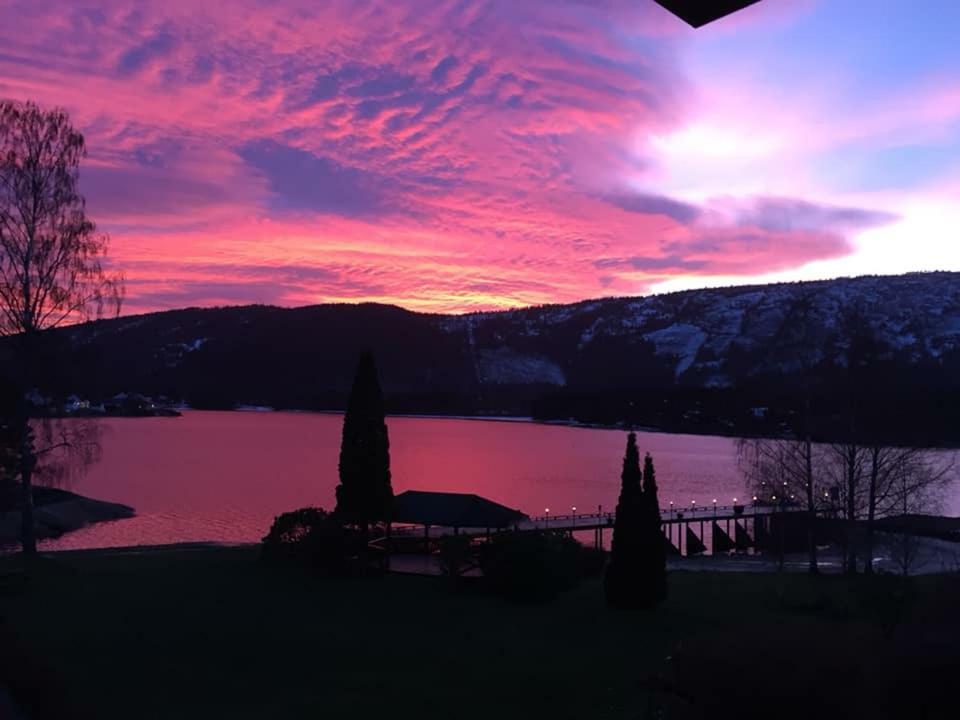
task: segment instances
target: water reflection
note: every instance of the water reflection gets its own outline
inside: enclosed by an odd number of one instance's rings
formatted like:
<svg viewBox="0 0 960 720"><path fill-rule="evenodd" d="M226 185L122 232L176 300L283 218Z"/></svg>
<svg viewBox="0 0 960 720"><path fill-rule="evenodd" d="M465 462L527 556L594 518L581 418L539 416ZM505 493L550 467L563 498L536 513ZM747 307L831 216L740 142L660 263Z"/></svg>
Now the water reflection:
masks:
<svg viewBox="0 0 960 720"><path fill-rule="evenodd" d="M74 548L198 541L245 542L260 540L276 514L305 505L333 506L342 417L336 414L209 412L191 411L180 418L105 419L102 460L69 489L88 496L134 506L137 518L92 526L42 544L47 548ZM410 489L473 492L530 514L540 515L546 507L567 513L571 507L613 509L617 498L625 432L522 423L428 418L389 417L394 492ZM649 451L655 457L661 502L709 504L715 496L727 505L744 487L736 468L734 439L716 437L637 433L641 452Z"/></svg>

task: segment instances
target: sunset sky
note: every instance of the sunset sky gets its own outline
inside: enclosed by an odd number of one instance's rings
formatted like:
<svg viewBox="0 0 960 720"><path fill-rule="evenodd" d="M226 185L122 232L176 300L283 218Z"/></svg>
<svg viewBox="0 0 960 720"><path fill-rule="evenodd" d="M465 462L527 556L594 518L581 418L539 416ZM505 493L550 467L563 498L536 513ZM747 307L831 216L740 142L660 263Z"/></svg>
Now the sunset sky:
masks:
<svg viewBox="0 0 960 720"><path fill-rule="evenodd" d="M390 1L0 0L0 96L66 107L90 148L80 176L91 216L111 237L111 264L127 274L127 313L196 305L383 300L418 310L457 312L726 284L960 267L960 3L948 0L769 0L695 31L649 0L394 0Z"/></svg>

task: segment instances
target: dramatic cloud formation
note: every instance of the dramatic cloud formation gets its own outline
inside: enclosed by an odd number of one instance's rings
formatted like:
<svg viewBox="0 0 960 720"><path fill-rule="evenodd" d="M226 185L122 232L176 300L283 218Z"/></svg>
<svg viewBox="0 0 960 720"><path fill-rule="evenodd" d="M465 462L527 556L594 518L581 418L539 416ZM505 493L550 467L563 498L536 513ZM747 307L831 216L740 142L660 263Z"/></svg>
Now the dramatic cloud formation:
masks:
<svg viewBox="0 0 960 720"><path fill-rule="evenodd" d="M80 179L93 216L113 237L111 262L128 272L128 312L196 304L377 300L425 310L462 311L763 278L878 271L875 247L892 247L920 228L936 228L958 179L934 151L959 156L960 91L946 61L960 59L957 50L926 50L912 61L916 74L875 88L838 46L834 65L818 34L853 20L852 0L764 2L695 33L653 3L635 0L510 2L241 0L218 5L181 0L101 0L87 4L0 0L0 67L0 96L65 106L86 135L90 152ZM960 267L958 256L913 253L911 267Z"/></svg>

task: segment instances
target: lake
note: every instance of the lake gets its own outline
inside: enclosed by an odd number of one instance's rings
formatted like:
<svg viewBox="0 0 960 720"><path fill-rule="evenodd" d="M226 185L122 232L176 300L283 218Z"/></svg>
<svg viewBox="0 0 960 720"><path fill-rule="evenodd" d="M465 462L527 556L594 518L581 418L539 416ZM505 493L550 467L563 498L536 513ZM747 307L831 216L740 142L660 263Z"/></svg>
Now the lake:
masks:
<svg viewBox="0 0 960 720"><path fill-rule="evenodd" d="M283 412L186 412L179 418L114 418L103 420L102 459L68 489L90 497L127 504L137 509L136 518L91 526L41 544L47 550L198 541L247 542L260 540L277 514L309 504L331 509L334 504L342 415ZM584 512L615 508L626 432L517 422L395 416L388 419L394 492L410 489L472 492L531 514L568 513L573 506ZM637 439L641 452L650 451L655 461L662 505L710 504L715 497L723 505L742 495L743 483L736 469L735 440L729 438L640 432Z"/></svg>
<svg viewBox="0 0 960 720"><path fill-rule="evenodd" d="M331 509L334 504L342 415L287 412L186 412L180 418L114 418L103 420L102 459L68 489L90 497L134 506L136 518L94 525L41 544L45 549L71 549L196 541L259 542L277 514L311 504ZM413 417L389 417L394 492L411 489L475 493L532 515L569 513L573 506L583 513L615 508L626 435L625 431L490 420ZM736 439L723 437L638 432L640 453L650 452L655 460L661 506L710 505L715 497L721 506L746 493L736 463ZM960 508L955 487L946 510L955 514Z"/></svg>

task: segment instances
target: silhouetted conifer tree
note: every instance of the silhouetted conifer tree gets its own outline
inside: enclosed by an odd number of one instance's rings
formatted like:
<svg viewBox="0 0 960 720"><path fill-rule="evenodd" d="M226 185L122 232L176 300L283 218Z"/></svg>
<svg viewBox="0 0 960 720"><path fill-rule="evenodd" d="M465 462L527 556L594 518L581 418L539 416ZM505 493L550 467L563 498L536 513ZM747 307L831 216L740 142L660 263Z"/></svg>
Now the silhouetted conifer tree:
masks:
<svg viewBox="0 0 960 720"><path fill-rule="evenodd" d="M366 352L360 356L344 419L339 465L340 484L336 488L336 512L343 520L360 525L365 529L374 521L389 519L393 498L389 458L389 442L381 389L372 353Z"/></svg>
<svg viewBox="0 0 960 720"><path fill-rule="evenodd" d="M666 541L663 535L654 466L652 458L648 452L645 456L643 474L643 534L640 569L643 580L643 606L654 607L665 599L667 592L666 569Z"/></svg>
<svg viewBox="0 0 960 720"><path fill-rule="evenodd" d="M622 482L615 518L611 557L604 579L606 598L610 606L624 609L653 608L666 598L666 546L662 531L653 460L649 454L645 455L644 468L641 473L635 433L631 432L628 437L621 478Z"/></svg>
<svg viewBox="0 0 960 720"><path fill-rule="evenodd" d="M647 496L652 496L655 501L657 500L657 488L655 476L655 470L652 458L650 454L646 452L644 460L644 465L642 477L642 485L643 491Z"/></svg>
<svg viewBox="0 0 960 720"><path fill-rule="evenodd" d="M643 595L641 586L640 561L642 553L644 510L642 480L635 433L631 432L628 436L621 477L621 489L616 510L610 560L604 579L605 592L608 605L619 608L641 608Z"/></svg>

